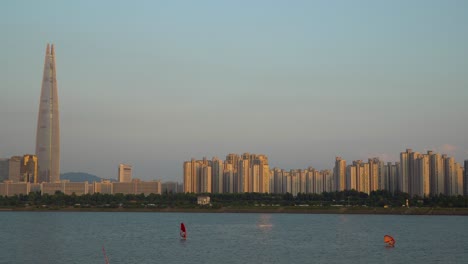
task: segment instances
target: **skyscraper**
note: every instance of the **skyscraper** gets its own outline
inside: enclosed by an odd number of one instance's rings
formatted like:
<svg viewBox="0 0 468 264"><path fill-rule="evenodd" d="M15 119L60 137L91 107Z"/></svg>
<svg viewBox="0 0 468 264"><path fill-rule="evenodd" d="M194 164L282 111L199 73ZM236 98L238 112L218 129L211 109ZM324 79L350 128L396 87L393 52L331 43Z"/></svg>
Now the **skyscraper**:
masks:
<svg viewBox="0 0 468 264"><path fill-rule="evenodd" d="M59 121L59 112L57 86L56 76L55 53L54 45L47 44L45 59L38 118L36 141L36 153L38 161L38 182L55 182L60 180L60 144Z"/></svg>

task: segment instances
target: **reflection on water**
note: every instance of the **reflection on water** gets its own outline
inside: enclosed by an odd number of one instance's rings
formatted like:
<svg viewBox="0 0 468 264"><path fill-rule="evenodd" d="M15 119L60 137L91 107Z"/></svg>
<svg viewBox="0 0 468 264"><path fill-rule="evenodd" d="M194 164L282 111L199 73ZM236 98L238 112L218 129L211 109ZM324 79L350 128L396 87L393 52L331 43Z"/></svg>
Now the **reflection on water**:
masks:
<svg viewBox="0 0 468 264"><path fill-rule="evenodd" d="M272 228L273 226L270 221L271 221L271 214L260 214L259 217L257 224L257 227L262 230L268 230Z"/></svg>

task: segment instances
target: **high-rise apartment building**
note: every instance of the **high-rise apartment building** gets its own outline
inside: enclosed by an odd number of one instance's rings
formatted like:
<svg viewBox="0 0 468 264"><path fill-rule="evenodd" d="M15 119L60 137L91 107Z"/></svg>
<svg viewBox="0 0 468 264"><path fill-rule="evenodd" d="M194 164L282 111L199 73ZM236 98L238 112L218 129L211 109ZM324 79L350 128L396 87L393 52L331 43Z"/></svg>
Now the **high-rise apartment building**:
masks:
<svg viewBox="0 0 468 264"><path fill-rule="evenodd" d="M266 155L260 154L261 155L257 155L255 161L254 159L254 164L258 165L259 171L259 177L258 192L263 193L269 193L270 191L270 176L271 178L269 166L268 159Z"/></svg>
<svg viewBox="0 0 468 264"><path fill-rule="evenodd" d="M397 161L394 165L390 162L388 162L388 180L389 184L388 189L391 193L395 193L398 189L398 176L399 168L399 164Z"/></svg>
<svg viewBox="0 0 468 264"><path fill-rule="evenodd" d="M333 174L331 170L324 170L320 172L322 173L324 184L322 192L329 192L333 191L333 182L334 182L333 178Z"/></svg>
<svg viewBox="0 0 468 264"><path fill-rule="evenodd" d="M212 191L212 167L207 164L202 164L201 168L200 169L200 183L199 192L202 193L211 193Z"/></svg>
<svg viewBox="0 0 468 264"><path fill-rule="evenodd" d="M234 191L234 167L232 163L228 163L226 162L224 163L223 182L223 192L226 193L233 193Z"/></svg>
<svg viewBox="0 0 468 264"><path fill-rule="evenodd" d="M341 191L346 190L346 161L340 157L336 157L335 160L334 174L335 180L335 187L337 191Z"/></svg>
<svg viewBox="0 0 468 264"><path fill-rule="evenodd" d="M409 193L412 197L413 196L418 192L418 189L419 179L417 178L419 174L417 163L417 160L420 154L419 152L412 152L410 153L409 154Z"/></svg>
<svg viewBox="0 0 468 264"><path fill-rule="evenodd" d="M357 190L357 175L356 170L357 172L357 167L354 165L348 165L346 169L346 185L348 190Z"/></svg>
<svg viewBox="0 0 468 264"><path fill-rule="evenodd" d="M8 168L8 179L13 182L16 183L16 182L20 182L21 176L21 161L22 157L18 156L13 156L9 159Z"/></svg>
<svg viewBox="0 0 468 264"><path fill-rule="evenodd" d="M279 193L277 194L283 193L283 183L282 185L283 177L283 170L275 167L272 171L272 175L273 181L272 179L273 184L273 188L272 192L275 193Z"/></svg>
<svg viewBox="0 0 468 264"><path fill-rule="evenodd" d="M360 184L361 180L361 172L362 160L355 160L354 162L353 160L353 164L356 168L356 189L358 192L361 188Z"/></svg>
<svg viewBox="0 0 468 264"><path fill-rule="evenodd" d="M358 189L359 192L363 192L369 194L370 192L370 179L369 174L370 168L369 163L362 163L361 161L357 161L359 162L356 162L356 171L358 181L357 185Z"/></svg>
<svg viewBox="0 0 468 264"><path fill-rule="evenodd" d="M445 195L447 195L451 196L455 194L457 190L456 186L457 186L455 163L455 162L453 157L448 157L445 153L442 157L444 161L445 177Z"/></svg>
<svg viewBox="0 0 468 264"><path fill-rule="evenodd" d="M218 157L213 157L212 162L212 192L215 193L223 193L223 189L224 169L223 161L217 158Z"/></svg>
<svg viewBox="0 0 468 264"><path fill-rule="evenodd" d="M305 193L314 193L316 182L315 173L315 169L311 167L310 167L306 170L304 170L305 186Z"/></svg>
<svg viewBox="0 0 468 264"><path fill-rule="evenodd" d="M182 190L186 193L190 193L195 191L193 189L192 186L192 163L191 161L185 161L183 167L183 180L184 190Z"/></svg>
<svg viewBox="0 0 468 264"><path fill-rule="evenodd" d="M416 164L416 170L417 174L414 175L414 181L413 179L414 185L413 189L414 191L414 195L417 195L421 197L430 195L430 156L426 154L421 154L417 157Z"/></svg>
<svg viewBox="0 0 468 264"><path fill-rule="evenodd" d="M399 184L399 191L407 193L409 193L410 187L409 189L410 181L410 171L411 173L409 161L410 155L412 153L412 149L407 149L406 152L401 152L400 155L400 163Z"/></svg>
<svg viewBox="0 0 468 264"><path fill-rule="evenodd" d="M242 193L245 192L250 192L250 185L249 187L250 179L250 162L248 157L244 155L240 161L239 160L237 184L238 188L238 192Z"/></svg>
<svg viewBox="0 0 468 264"><path fill-rule="evenodd" d="M456 176L457 180L457 190L456 195L463 195L463 175L464 171L463 166L460 165L462 164L454 163L457 165L455 166L457 171L456 174L458 175Z"/></svg>
<svg viewBox="0 0 468 264"><path fill-rule="evenodd" d="M36 153L38 160L38 182L58 182L60 179L60 141L59 118L59 111L57 85L56 74L55 51L54 45L47 44L44 67L38 118L36 140Z"/></svg>
<svg viewBox="0 0 468 264"><path fill-rule="evenodd" d="M465 160L464 163L464 169L463 186L463 192L464 196L468 196L468 160Z"/></svg>
<svg viewBox="0 0 468 264"><path fill-rule="evenodd" d="M433 153L432 151L428 151L428 155L430 156L430 183L431 181L430 191L432 195L437 195L445 193L445 189L444 162L441 155L437 153Z"/></svg>
<svg viewBox="0 0 468 264"><path fill-rule="evenodd" d="M132 182L132 167L131 165L123 164L119 164L118 171L118 182Z"/></svg>
<svg viewBox="0 0 468 264"><path fill-rule="evenodd" d="M379 189L379 177L380 173L379 172L380 160L377 158L372 158L368 160L369 166L370 192L375 191Z"/></svg>
<svg viewBox="0 0 468 264"><path fill-rule="evenodd" d="M9 159L2 158L1 160L0 158L0 182L4 182L3 181L8 179L9 173L8 169L9 167Z"/></svg>

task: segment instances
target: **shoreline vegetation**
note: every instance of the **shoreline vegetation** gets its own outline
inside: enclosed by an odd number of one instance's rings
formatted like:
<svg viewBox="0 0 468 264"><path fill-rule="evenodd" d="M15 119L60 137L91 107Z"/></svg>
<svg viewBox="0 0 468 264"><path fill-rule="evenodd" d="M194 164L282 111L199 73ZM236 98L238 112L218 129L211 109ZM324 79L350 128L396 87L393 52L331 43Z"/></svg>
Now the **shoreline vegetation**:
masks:
<svg viewBox="0 0 468 264"><path fill-rule="evenodd" d="M353 207L321 208L287 207L274 207L270 206L260 207L228 207L214 208L210 207L188 208L128 208L120 207L116 208L104 207L76 207L72 206L64 207L35 207L30 206L26 207L0 207L0 212L89 212L144 212L148 213L152 212L159 213L242 213L295 214L356 214L379 215L443 215L468 216L468 208L426 208L428 207L400 208Z"/></svg>
<svg viewBox="0 0 468 264"><path fill-rule="evenodd" d="M69 195L59 192L51 195L32 192L27 195L0 196L0 212L11 211L25 211L50 212L54 211L73 212L170 212L193 213L278 213L319 214L364 214L387 215L464 215L468 216L468 196L455 196L437 195L421 197L413 196L401 192L393 193L386 191L374 191L368 194L351 190L350 191L326 192L319 194L299 193L295 195L288 193L283 194L261 193L207 193L203 194L189 193L175 193L165 192L161 194L104 194L100 193L77 195L73 193Z"/></svg>

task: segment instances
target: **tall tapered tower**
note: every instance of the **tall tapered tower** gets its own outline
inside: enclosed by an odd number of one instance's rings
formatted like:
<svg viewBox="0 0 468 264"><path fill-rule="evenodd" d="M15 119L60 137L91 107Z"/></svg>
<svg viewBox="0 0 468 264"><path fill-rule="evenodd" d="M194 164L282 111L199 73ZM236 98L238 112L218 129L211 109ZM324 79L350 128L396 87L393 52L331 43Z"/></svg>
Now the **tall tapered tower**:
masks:
<svg viewBox="0 0 468 264"><path fill-rule="evenodd" d="M57 86L56 75L55 54L54 45L47 44L45 59L38 118L37 132L36 139L36 153L38 161L38 182L55 182L60 180L60 143L59 120L59 112Z"/></svg>

